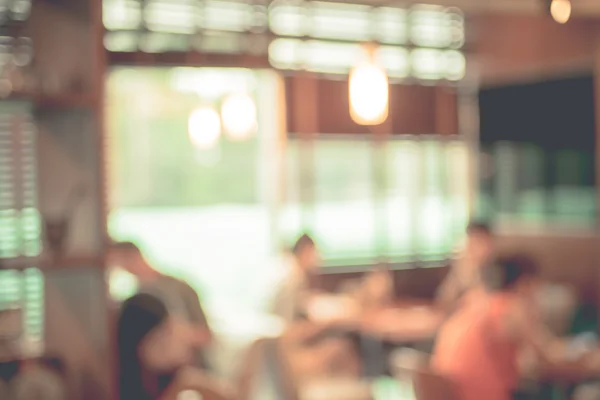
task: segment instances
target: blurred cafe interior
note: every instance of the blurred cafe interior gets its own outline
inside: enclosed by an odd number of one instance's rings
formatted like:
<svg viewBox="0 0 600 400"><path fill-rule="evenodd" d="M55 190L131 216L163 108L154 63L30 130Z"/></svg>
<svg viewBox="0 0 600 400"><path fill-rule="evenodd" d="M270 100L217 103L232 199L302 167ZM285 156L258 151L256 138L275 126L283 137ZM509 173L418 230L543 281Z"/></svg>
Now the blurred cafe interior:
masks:
<svg viewBox="0 0 600 400"><path fill-rule="evenodd" d="M525 301L519 290L486 286L488 274L507 284L515 270L515 281L531 272L517 253L531 260L540 282L531 296L541 324L561 343L554 356L570 366L557 372L537 360L520 362L512 390L524 399L600 399L600 182L600 79L600 0L0 0L0 399L166 400L170 399L325 400L406 400L469 399L466 386L433 368L452 320L466 308ZM472 262L473 285L450 310L439 302L440 291L452 277L462 286L460 267ZM162 388L162 372L151 389L146 376L158 369L171 373ZM201 369L187 365L196 349L207 361ZM521 336L506 335L499 342L520 349Z"/></svg>

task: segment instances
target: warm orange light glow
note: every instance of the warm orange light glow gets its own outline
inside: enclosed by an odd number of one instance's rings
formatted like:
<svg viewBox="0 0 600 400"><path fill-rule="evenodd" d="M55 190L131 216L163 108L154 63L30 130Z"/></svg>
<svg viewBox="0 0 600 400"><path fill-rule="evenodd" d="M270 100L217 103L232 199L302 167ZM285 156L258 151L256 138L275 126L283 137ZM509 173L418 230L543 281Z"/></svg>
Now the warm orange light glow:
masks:
<svg viewBox="0 0 600 400"><path fill-rule="evenodd" d="M224 129L229 138L233 140L245 140L255 134L257 127L257 113L256 106L253 99L248 94L235 94L227 97L222 105L221 112L221 116L223 123Z"/></svg>
<svg viewBox="0 0 600 400"><path fill-rule="evenodd" d="M571 15L572 7L570 0L553 0L550 7L550 11L553 18L557 23L564 24L569 20Z"/></svg>
<svg viewBox="0 0 600 400"><path fill-rule="evenodd" d="M378 125L382 123L387 119L389 102L389 89L387 73L372 61L355 68L351 73L349 79L350 114L355 123L362 125Z"/></svg>
<svg viewBox="0 0 600 400"><path fill-rule="evenodd" d="M193 145L200 149L208 149L213 147L217 142L221 134L221 122L219 114L215 109L208 107L202 107L193 111L189 117L188 126L188 135Z"/></svg>

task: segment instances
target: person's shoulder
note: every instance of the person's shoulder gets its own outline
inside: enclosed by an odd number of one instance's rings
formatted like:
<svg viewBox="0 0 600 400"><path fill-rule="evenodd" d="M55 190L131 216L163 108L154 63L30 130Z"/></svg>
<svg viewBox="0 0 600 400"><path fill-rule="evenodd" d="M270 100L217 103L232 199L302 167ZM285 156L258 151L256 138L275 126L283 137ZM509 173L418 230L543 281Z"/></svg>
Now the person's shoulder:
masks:
<svg viewBox="0 0 600 400"><path fill-rule="evenodd" d="M183 290L190 290L194 291L193 287L187 282L183 279L167 275L162 275L160 279L159 284L165 286L173 288L175 288Z"/></svg>
<svg viewBox="0 0 600 400"><path fill-rule="evenodd" d="M171 276L167 278L174 284L179 286L184 287L191 289L193 289L192 286L186 279L174 277Z"/></svg>

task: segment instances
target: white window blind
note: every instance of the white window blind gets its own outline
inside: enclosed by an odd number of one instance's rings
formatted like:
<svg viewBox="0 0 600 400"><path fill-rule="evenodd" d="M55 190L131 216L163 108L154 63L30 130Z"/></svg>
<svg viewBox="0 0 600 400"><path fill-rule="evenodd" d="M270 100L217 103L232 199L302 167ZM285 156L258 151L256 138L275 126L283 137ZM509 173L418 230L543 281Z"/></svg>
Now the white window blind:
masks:
<svg viewBox="0 0 600 400"><path fill-rule="evenodd" d="M4 101L0 105L0 309L18 307L24 311L24 323L23 330L29 339L41 339L43 328L43 276L35 266L35 257L40 254L41 245L40 218L37 206L37 192L35 140L36 133L29 103ZM13 261L18 260L19 269L1 269L3 263L9 260Z"/></svg>

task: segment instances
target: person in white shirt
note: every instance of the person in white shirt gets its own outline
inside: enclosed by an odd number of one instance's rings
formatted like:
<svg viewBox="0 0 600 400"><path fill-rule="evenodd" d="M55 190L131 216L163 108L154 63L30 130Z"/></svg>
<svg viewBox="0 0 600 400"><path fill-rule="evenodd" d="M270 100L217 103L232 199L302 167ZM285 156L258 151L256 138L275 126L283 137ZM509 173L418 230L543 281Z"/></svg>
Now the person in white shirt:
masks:
<svg viewBox="0 0 600 400"><path fill-rule="evenodd" d="M310 377L338 375L343 376L357 376L360 372L360 364L353 342L340 335L327 335L327 330L331 328L331 324L311 320L309 309L309 304L323 294L310 288L311 275L315 273L320 263L320 257L318 249L313 239L309 235L305 234L299 238L286 258L288 274L279 287L273 301L272 312L282 320L286 327L283 339L294 375L299 379Z"/></svg>
<svg viewBox="0 0 600 400"><path fill-rule="evenodd" d="M305 306L308 301L311 294L310 287L310 275L316 271L320 262L320 256L315 243L309 235L304 234L297 240L290 253L284 256L285 267L287 275L279 287L273 301L273 313L279 317L287 324L291 323L297 320L305 317Z"/></svg>

